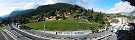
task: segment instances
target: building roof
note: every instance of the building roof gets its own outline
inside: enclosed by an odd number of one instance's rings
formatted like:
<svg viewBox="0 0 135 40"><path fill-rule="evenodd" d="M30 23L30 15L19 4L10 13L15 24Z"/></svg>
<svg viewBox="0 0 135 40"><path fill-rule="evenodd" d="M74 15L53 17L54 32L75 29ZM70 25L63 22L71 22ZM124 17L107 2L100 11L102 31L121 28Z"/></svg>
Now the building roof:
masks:
<svg viewBox="0 0 135 40"><path fill-rule="evenodd" d="M110 22L112 23L116 23L121 22L117 19L114 19Z"/></svg>

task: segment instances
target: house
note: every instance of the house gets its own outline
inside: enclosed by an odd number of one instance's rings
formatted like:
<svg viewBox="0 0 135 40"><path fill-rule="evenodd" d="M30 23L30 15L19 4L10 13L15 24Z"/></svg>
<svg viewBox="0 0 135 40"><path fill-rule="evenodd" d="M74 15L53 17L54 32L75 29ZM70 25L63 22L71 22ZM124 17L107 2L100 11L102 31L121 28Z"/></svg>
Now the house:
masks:
<svg viewBox="0 0 135 40"><path fill-rule="evenodd" d="M107 20L111 20L113 18L110 16L106 16L105 19Z"/></svg>
<svg viewBox="0 0 135 40"><path fill-rule="evenodd" d="M56 17L58 16L51 16L50 15L49 20L56 20Z"/></svg>
<svg viewBox="0 0 135 40"><path fill-rule="evenodd" d="M74 17L75 16L70 14L72 13L64 13L65 18L69 19L73 19Z"/></svg>
<svg viewBox="0 0 135 40"><path fill-rule="evenodd" d="M135 23L135 19L131 22Z"/></svg>
<svg viewBox="0 0 135 40"><path fill-rule="evenodd" d="M58 17L57 15L56 20L63 20L63 18L59 16Z"/></svg>
<svg viewBox="0 0 135 40"><path fill-rule="evenodd" d="M50 17L44 16L43 15L43 20L48 20L49 18Z"/></svg>
<svg viewBox="0 0 135 40"><path fill-rule="evenodd" d="M85 13L81 13L79 16L79 18L88 18L88 17Z"/></svg>
<svg viewBox="0 0 135 40"><path fill-rule="evenodd" d="M93 16L89 16L88 18L87 16L88 21L94 21Z"/></svg>

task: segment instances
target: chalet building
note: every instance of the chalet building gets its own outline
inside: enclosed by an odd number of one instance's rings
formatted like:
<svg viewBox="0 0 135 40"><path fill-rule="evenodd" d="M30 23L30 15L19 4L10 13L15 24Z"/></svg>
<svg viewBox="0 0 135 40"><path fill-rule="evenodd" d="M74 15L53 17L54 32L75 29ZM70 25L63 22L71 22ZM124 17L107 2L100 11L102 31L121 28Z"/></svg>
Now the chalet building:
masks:
<svg viewBox="0 0 135 40"><path fill-rule="evenodd" d="M56 17L58 16L51 16L50 15L49 20L56 20Z"/></svg>
<svg viewBox="0 0 135 40"><path fill-rule="evenodd" d="M73 19L74 17L75 16L70 14L72 13L64 13L65 18L69 19Z"/></svg>
<svg viewBox="0 0 135 40"><path fill-rule="evenodd" d="M88 21L94 21L93 16L90 16L86 19L88 19Z"/></svg>
<svg viewBox="0 0 135 40"><path fill-rule="evenodd" d="M58 16L52 16L48 17L44 16L43 19L44 20L63 20L63 18Z"/></svg>
<svg viewBox="0 0 135 40"><path fill-rule="evenodd" d="M33 22L38 22L37 18L36 20L30 20Z"/></svg>
<svg viewBox="0 0 135 40"><path fill-rule="evenodd" d="M73 17L76 19L80 19L79 15L77 15Z"/></svg>
<svg viewBox="0 0 135 40"><path fill-rule="evenodd" d="M73 17L77 19L85 18L88 19L89 16L88 16L83 13L80 14Z"/></svg>
<svg viewBox="0 0 135 40"><path fill-rule="evenodd" d="M135 23L135 19L134 20L133 18L132 23Z"/></svg>
<svg viewBox="0 0 135 40"><path fill-rule="evenodd" d="M110 16L106 16L105 19L107 20L111 20L113 18Z"/></svg>
<svg viewBox="0 0 135 40"><path fill-rule="evenodd" d="M59 14L57 14L57 16L62 16Z"/></svg>

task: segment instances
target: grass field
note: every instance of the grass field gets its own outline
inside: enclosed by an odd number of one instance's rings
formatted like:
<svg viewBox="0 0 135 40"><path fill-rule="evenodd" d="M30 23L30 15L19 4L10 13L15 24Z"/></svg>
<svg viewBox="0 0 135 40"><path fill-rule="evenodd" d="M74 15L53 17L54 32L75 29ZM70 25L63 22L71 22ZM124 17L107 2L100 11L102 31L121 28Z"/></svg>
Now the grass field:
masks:
<svg viewBox="0 0 135 40"><path fill-rule="evenodd" d="M35 23L28 23L24 25L34 29L39 30L43 30L44 29L44 25L45 25L45 29L51 31L69 31L82 30L88 30L94 28L92 27L98 28L99 26L99 24L97 23L92 22L94 23L90 23L83 19L78 20L76 19L72 19L68 20L69 19L65 20L49 20Z"/></svg>
<svg viewBox="0 0 135 40"><path fill-rule="evenodd" d="M8 27L2 26L0 24L0 30L3 29L7 28Z"/></svg>

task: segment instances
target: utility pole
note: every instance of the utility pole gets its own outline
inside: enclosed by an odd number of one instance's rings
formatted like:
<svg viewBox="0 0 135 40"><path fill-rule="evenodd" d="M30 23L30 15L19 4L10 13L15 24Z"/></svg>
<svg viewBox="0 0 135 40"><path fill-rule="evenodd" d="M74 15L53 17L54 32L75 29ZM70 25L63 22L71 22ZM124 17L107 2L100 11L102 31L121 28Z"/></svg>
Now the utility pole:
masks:
<svg viewBox="0 0 135 40"><path fill-rule="evenodd" d="M44 25L44 34L45 32L45 23ZM44 40L46 40L45 37L44 35Z"/></svg>
<svg viewBox="0 0 135 40"><path fill-rule="evenodd" d="M105 40L107 40L106 35L107 28L106 30L106 28L107 24L105 24Z"/></svg>
<svg viewBox="0 0 135 40"><path fill-rule="evenodd" d="M72 30L71 32L71 40L72 40Z"/></svg>

